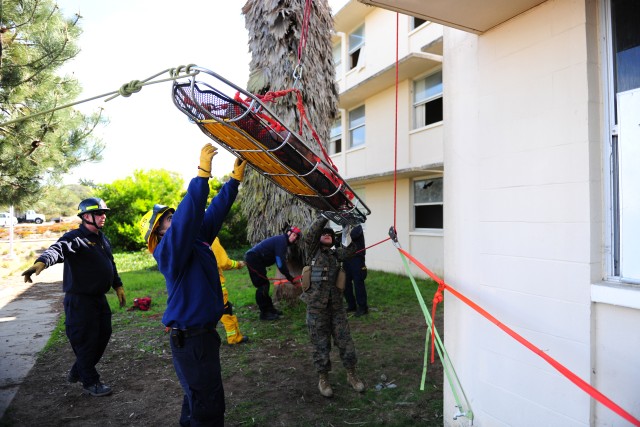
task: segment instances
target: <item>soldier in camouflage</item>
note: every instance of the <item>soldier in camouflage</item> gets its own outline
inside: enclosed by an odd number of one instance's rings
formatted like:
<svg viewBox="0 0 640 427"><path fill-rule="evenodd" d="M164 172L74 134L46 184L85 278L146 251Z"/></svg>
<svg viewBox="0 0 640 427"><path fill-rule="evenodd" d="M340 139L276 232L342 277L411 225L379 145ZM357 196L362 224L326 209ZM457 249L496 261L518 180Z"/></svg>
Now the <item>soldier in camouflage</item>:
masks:
<svg viewBox="0 0 640 427"><path fill-rule="evenodd" d="M347 382L358 392L364 391L364 385L356 373L357 358L354 343L351 336L345 307L343 303L344 273L340 271L343 259L353 254L354 248L333 247L336 242L334 230L326 225L328 220L321 216L315 220L305 238L306 247L309 248L309 255L303 275L303 292L300 298L307 304L306 319L311 342L314 346L313 359L319 378L318 388L323 396L332 397L333 391L328 379L328 374L331 369L330 355L332 338L339 351L342 362L347 371Z"/></svg>

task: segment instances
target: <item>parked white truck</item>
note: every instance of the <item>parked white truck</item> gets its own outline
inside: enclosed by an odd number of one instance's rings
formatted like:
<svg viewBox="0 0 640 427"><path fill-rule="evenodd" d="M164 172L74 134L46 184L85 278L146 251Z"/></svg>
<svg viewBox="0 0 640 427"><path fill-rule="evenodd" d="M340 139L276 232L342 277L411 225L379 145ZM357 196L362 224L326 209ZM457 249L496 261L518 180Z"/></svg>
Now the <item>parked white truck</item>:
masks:
<svg viewBox="0 0 640 427"><path fill-rule="evenodd" d="M35 212L35 210L28 210L23 213L23 214L18 216L17 218L19 223L23 223L28 222L37 224L41 224L46 221L45 220L45 215L41 214Z"/></svg>
<svg viewBox="0 0 640 427"><path fill-rule="evenodd" d="M16 225L18 222L16 217L7 212L0 212L0 227L8 227L12 225Z"/></svg>

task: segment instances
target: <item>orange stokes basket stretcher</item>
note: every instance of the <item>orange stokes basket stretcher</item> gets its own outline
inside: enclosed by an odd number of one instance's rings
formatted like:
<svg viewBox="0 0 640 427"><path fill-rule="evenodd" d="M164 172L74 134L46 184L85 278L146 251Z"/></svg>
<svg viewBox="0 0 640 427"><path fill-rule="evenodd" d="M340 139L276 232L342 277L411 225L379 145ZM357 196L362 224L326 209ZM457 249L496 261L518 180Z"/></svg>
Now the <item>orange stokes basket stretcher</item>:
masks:
<svg viewBox="0 0 640 427"><path fill-rule="evenodd" d="M330 219L340 225L364 223L370 210L340 176L331 162L322 158L304 143L301 136L290 129L279 120L258 97L245 91L213 72L199 67L191 68L200 72L185 80L176 80L173 85L173 97L175 105L199 126L204 133L236 156L244 159L263 175L280 187L313 208L320 210ZM234 98L218 89L222 87L238 94ZM207 81L201 79L203 75L207 77Z"/></svg>

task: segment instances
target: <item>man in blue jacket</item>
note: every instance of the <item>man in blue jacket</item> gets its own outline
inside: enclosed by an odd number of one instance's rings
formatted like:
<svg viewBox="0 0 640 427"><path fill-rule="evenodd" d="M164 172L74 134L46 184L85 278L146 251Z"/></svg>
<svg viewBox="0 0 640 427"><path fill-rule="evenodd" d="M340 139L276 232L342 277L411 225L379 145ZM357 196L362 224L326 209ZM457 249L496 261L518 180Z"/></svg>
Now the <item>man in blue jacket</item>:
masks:
<svg viewBox="0 0 640 427"><path fill-rule="evenodd" d="M66 335L77 358L66 378L71 383L82 381L84 391L94 396L105 396L112 393L112 388L101 382L96 367L105 351L112 332L111 319L112 315L105 294L112 288L116 291L121 308L126 304L124 289L115 264L109 240L102 232L109 209L101 198L88 198L79 203L78 216L83 220L79 228L66 233L38 257L33 266L22 273L26 282L32 282L31 274L39 275L42 270L57 263L64 263L63 282Z"/></svg>
<svg viewBox="0 0 640 427"><path fill-rule="evenodd" d="M175 211L169 207L157 205L141 220L141 228L149 249L157 262L159 270L165 277L168 296L166 309L162 321L170 331L170 343L175 371L184 391L182 409L179 422L181 426L223 426L225 407L219 352L221 341L215 328L224 311L223 297L215 258L211 246L237 195L240 182L243 178L246 162L237 158L229 179L207 207L212 158L216 155L216 148L207 143L201 150L198 176L190 181L187 192Z"/></svg>
<svg viewBox="0 0 640 427"><path fill-rule="evenodd" d="M359 317L368 314L368 308L367 293L365 284L365 280L367 276L367 269L365 261L366 248L363 230L362 226L359 224L355 226L347 226L343 235L343 245L346 247L352 247L356 250L353 256L345 259L343 264L346 275L346 284L344 294L347 305L347 312L356 312L354 316Z"/></svg>
<svg viewBox="0 0 640 427"><path fill-rule="evenodd" d="M289 271L286 263L288 246L294 244L301 236L301 230L297 227L293 226L288 228L285 233L265 239L249 250L245 255L245 259L251 280L256 289L256 302L260 310L260 320L276 320L283 314L274 307L271 297L269 296L270 282L267 276L267 267L275 264L280 272L287 278L287 280L293 283L294 279Z"/></svg>

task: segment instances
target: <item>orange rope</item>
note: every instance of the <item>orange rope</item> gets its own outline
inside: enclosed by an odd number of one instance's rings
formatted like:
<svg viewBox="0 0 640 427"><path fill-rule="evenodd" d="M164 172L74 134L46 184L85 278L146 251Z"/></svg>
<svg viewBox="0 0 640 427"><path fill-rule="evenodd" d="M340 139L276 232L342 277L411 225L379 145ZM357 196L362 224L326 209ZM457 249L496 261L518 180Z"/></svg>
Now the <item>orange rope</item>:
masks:
<svg viewBox="0 0 640 427"><path fill-rule="evenodd" d="M565 377L596 400L626 420L636 426L640 426L640 421L634 417L610 399L556 360L534 345L519 334L504 324L477 304L464 295L453 288L432 272L411 255L399 247L398 250L407 257L418 267L439 284L438 290L434 299L434 316L436 304L443 301L442 291L447 290L470 307L495 325L528 349L540 357L548 363ZM432 340L432 359L433 359L433 348L434 344ZM435 317L432 315L432 322L435 322ZM434 334L434 328L432 328L432 339Z"/></svg>

